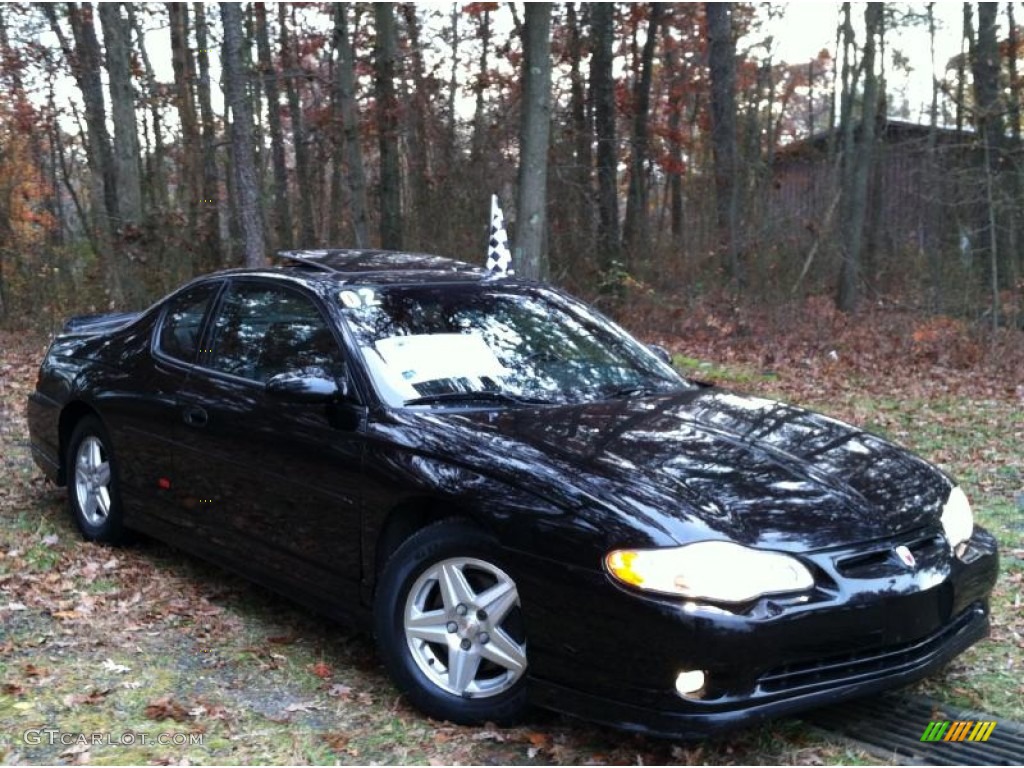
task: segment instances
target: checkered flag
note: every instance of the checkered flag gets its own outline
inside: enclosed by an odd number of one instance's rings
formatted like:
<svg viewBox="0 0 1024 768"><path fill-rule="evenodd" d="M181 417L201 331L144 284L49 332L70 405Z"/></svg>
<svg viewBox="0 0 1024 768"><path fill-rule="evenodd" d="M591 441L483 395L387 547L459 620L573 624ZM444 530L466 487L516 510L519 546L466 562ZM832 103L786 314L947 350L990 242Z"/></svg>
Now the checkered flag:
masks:
<svg viewBox="0 0 1024 768"><path fill-rule="evenodd" d="M497 195L492 195L490 221L490 235L486 263L486 269L492 275L503 276L515 274L511 268L512 256L509 248L507 231L505 226L503 213L500 206Z"/></svg>

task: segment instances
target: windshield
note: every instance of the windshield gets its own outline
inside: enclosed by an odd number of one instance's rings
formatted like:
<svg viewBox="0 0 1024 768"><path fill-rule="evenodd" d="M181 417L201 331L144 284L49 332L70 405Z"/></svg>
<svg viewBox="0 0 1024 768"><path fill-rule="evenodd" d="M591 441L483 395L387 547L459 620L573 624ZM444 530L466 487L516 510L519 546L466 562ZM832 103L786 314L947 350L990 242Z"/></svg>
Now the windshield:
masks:
<svg viewBox="0 0 1024 768"><path fill-rule="evenodd" d="M689 385L668 365L618 327L575 302L543 288L520 288L473 285L363 287L339 292L339 304L361 350L379 395L391 406L492 403L502 404L575 402L678 389Z"/></svg>

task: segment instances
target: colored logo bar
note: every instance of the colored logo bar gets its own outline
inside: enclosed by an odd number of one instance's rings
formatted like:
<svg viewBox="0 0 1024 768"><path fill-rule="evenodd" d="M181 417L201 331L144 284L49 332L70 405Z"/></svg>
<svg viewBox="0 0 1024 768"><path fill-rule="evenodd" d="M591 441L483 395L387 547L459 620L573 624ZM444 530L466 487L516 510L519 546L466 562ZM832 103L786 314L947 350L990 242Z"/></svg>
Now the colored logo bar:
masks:
<svg viewBox="0 0 1024 768"><path fill-rule="evenodd" d="M925 729L921 737L920 742L954 741L958 742L967 741L984 742L988 740L996 725L997 721L931 721Z"/></svg>

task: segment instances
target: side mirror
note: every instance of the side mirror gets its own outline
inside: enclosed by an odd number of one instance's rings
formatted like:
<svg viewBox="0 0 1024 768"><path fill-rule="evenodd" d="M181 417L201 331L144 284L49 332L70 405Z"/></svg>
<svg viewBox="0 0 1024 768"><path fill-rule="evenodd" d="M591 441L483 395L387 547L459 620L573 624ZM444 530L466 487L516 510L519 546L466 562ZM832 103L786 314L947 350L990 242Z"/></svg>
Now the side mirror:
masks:
<svg viewBox="0 0 1024 768"><path fill-rule="evenodd" d="M657 344L651 344L647 346L659 359L671 366L673 365L672 354L664 347Z"/></svg>
<svg viewBox="0 0 1024 768"><path fill-rule="evenodd" d="M274 376L268 380L265 386L266 392L270 395L285 401L304 403L323 403L338 399L346 394L347 387L342 386L335 380L327 377L304 374L299 372L285 372Z"/></svg>

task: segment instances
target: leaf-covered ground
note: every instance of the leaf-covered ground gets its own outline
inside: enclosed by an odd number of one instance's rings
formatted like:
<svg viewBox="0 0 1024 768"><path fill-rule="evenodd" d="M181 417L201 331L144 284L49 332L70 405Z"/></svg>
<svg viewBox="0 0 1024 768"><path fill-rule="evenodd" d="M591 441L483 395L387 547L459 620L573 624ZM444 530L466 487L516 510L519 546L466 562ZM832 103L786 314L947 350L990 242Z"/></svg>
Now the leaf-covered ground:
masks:
<svg viewBox="0 0 1024 768"><path fill-rule="evenodd" d="M81 543L65 510L62 491L44 483L29 458L24 409L44 340L0 334L0 763L196 763L641 764L805 764L875 762L868 755L813 731L798 719L779 721L717 740L688 744L634 737L541 712L519 728L463 728L429 720L407 706L380 669L370 640L168 547L149 541L117 550ZM866 425L911 446L959 477L973 498L978 519L994 531L1003 545L1002 575L996 591L993 638L969 652L921 688L940 698L984 709L1006 719L1024 720L1024 618L1020 604L1024 583L1024 487L1024 392L1019 341L983 348L970 341L969 329L930 324L920 327L873 314L855 326L812 303L797 320L706 309L639 318L644 334L669 345L683 370L743 390L787 398ZM49 742L45 729L84 737Z"/></svg>

